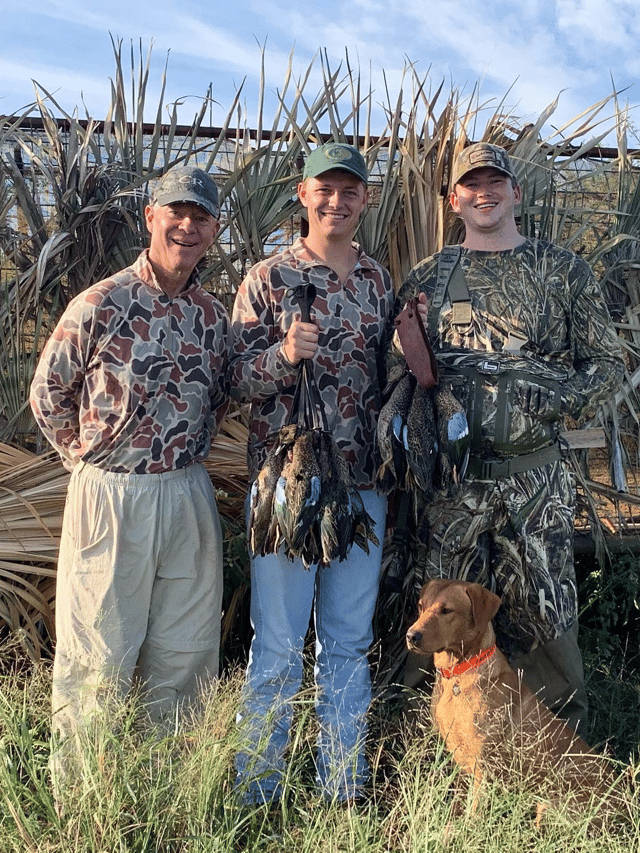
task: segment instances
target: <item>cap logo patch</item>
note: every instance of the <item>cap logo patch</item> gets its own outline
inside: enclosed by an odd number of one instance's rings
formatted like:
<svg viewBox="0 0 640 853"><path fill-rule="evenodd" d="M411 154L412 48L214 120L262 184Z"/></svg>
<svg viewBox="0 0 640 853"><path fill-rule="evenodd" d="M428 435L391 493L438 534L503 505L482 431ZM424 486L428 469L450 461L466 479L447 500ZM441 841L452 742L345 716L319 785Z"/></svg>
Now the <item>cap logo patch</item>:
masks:
<svg viewBox="0 0 640 853"><path fill-rule="evenodd" d="M468 162L471 164L480 162L484 163L489 161L498 162L498 158L495 152L486 149L482 149L470 153L468 157Z"/></svg>
<svg viewBox="0 0 640 853"><path fill-rule="evenodd" d="M201 178L194 176L190 176L186 175L188 176L183 176L178 179L178 183L185 186L187 188L195 187L196 186L204 189L205 183Z"/></svg>
<svg viewBox="0 0 640 853"><path fill-rule="evenodd" d="M330 160L337 161L346 161L351 159L353 155L352 152L342 146L336 145L325 150L325 157Z"/></svg>

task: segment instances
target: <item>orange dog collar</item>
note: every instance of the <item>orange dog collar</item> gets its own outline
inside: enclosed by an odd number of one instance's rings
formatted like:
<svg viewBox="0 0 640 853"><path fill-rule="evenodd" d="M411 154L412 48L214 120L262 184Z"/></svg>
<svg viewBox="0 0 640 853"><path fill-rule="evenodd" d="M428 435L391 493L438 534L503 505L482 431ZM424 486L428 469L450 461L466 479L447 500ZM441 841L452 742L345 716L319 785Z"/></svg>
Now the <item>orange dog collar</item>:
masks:
<svg viewBox="0 0 640 853"><path fill-rule="evenodd" d="M494 644L490 647L481 651L476 655L455 665L455 666L449 669L443 668L438 668L443 677L448 679L452 677L457 676L469 670L480 666L492 657L496 650L496 645Z"/></svg>

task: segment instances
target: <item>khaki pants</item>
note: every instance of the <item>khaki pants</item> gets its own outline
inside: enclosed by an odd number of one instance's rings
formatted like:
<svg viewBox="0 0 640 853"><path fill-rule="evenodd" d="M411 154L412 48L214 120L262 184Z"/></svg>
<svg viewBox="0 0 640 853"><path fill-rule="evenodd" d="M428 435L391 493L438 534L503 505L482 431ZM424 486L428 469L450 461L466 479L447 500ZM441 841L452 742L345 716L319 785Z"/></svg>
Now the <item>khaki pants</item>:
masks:
<svg viewBox="0 0 640 853"><path fill-rule="evenodd" d="M201 683L218 674L221 605L223 584L221 530L212 485L204 467L198 464L158 475L115 474L80 462L72 472L65 510L58 567L56 602L56 628L57 636L52 695L53 729L63 739L82 728L94 712L102 708L109 695L126 696L135 674L143 687L151 716L157 721L173 713L178 704L194 699Z"/></svg>

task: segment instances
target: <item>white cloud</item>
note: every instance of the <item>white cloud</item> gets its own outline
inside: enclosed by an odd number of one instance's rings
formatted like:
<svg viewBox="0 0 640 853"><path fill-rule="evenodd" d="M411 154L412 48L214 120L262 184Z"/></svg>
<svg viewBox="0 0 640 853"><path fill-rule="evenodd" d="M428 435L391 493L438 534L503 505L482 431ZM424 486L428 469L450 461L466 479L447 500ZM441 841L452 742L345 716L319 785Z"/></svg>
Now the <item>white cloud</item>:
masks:
<svg viewBox="0 0 640 853"><path fill-rule="evenodd" d="M22 7L13 21L8 13L3 20L4 47L0 75L0 94L13 109L29 99L32 88L29 80L32 76L49 88L61 88L67 109L78 103L83 90L88 101L105 104L109 95L107 80L114 68L108 32L122 39L126 71L130 39L137 46L141 36L145 52L152 38L154 43L150 84L155 94L169 49L167 101L186 95L202 98L210 81L225 113L242 78L248 77L243 92L250 124L258 93L262 44L266 42L265 87L274 104L273 90L282 88L292 47L294 78L305 74L315 55L308 91L322 86L319 49L326 51L331 69L345 68L345 48L365 87L371 74L375 105L386 100L384 77L394 98L397 94L405 62L413 62L422 76L431 68L429 82L436 86L442 79L470 94L479 80L482 99L493 98L491 110L506 96L508 103L522 118L535 117L564 89L558 113L570 117L611 91L610 72L619 86L629 85L640 72L640 18L635 10L637 0L497 0L492 4L479 0L433 0L397 0L354 0L349 4L328 0L321 5L295 0L255 0L222 6L185 0L178 7L173 0L113 0L107 5L72 3L68 0L43 0L34 7ZM32 22L33 40L12 37L12 32L23 34ZM31 62L22 59L28 49Z"/></svg>
<svg viewBox="0 0 640 853"><path fill-rule="evenodd" d="M563 32L569 42L578 46L583 53L593 55L595 50L615 48L624 52L628 52L636 49L640 28L636 2L627 0L558 0L557 5L558 10L557 23L559 30Z"/></svg>
<svg viewBox="0 0 640 853"><path fill-rule="evenodd" d="M107 73L101 74L81 73L67 70L62 67L47 64L27 65L19 63L12 59L8 61L0 57L0 99L7 98L7 92L16 91L21 92L22 99L20 103L14 100L7 105L6 112L15 112L35 101L36 93L35 83L39 84L38 91L42 97L42 87L65 106L71 94L74 99L73 104L80 104L83 96L86 102L98 101L105 104L108 96L108 86ZM0 100L0 112L4 112L3 100Z"/></svg>

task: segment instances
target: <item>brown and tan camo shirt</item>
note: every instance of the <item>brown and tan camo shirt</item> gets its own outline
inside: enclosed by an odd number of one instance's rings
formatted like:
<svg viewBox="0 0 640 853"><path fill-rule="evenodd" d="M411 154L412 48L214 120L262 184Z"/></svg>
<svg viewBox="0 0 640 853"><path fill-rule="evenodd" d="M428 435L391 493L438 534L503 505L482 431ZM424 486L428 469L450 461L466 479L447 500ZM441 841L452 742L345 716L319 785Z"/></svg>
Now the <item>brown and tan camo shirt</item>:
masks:
<svg viewBox="0 0 640 853"><path fill-rule="evenodd" d="M69 305L44 350L32 384L30 401L37 421L48 441L58 450L66 467L72 468L80 459L104 470L122 473L158 473L181 468L207 457L210 444L228 407L227 369L231 340L229 318L223 306L201 287L196 270L183 291L172 299L161 290L144 250L133 265L83 291Z"/></svg>
<svg viewBox="0 0 640 853"><path fill-rule="evenodd" d="M360 249L358 262L343 285L337 275L308 251L299 238L292 246L254 266L246 276L238 291L232 317L235 340L230 369L232 397L251 403L251 437L248 450L250 477L255 477L263 464L270 441L286 422L292 405L297 371L283 356L281 347L291 322L300 315L298 306L292 299L290 288L313 282L318 292L310 313L322 326L318 352L313 360L314 371L330 429L347 460L356 486L360 488L372 488L377 469L375 434L381 401L386 350L389 342L394 295L389 273Z"/></svg>

